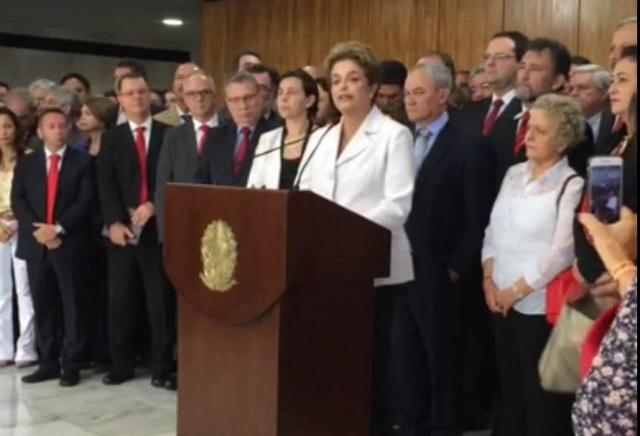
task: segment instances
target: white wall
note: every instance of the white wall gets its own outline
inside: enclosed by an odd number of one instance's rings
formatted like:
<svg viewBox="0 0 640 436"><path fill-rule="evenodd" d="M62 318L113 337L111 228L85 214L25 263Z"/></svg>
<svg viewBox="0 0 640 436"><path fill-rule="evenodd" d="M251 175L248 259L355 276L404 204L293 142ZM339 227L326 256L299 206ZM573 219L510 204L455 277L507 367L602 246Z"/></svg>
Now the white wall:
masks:
<svg viewBox="0 0 640 436"><path fill-rule="evenodd" d="M58 82L61 77L70 72L78 72L88 77L92 84L94 93L101 93L114 87L113 80L113 70L118 58L88 55L53 52L48 51L0 47L0 81L5 81L13 87L25 87L35 80L45 78ZM176 66L174 63L151 61L141 61L147 69L152 87L157 88L170 88L172 79Z"/></svg>

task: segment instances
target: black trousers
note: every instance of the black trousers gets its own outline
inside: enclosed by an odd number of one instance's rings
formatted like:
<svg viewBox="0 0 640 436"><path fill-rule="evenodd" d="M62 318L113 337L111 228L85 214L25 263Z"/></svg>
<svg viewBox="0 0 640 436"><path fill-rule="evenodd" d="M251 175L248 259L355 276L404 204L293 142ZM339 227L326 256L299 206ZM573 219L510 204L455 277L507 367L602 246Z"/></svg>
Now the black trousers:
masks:
<svg viewBox="0 0 640 436"><path fill-rule="evenodd" d="M88 287L91 298L90 309L91 314L90 329L90 345L91 359L94 364L102 366L110 366L111 360L109 346L109 324L108 320L109 314L108 282L109 284L107 253L105 245L106 241L104 237L98 235L91 243L88 269L89 273Z"/></svg>
<svg viewBox="0 0 640 436"><path fill-rule="evenodd" d="M48 370L57 370L61 368L66 371L79 370L89 364L88 347L88 338L89 334L86 280L86 266L81 260L66 256L64 252L48 252L44 260L27 262L27 266L35 313L36 335L40 358L40 368Z"/></svg>
<svg viewBox="0 0 640 436"><path fill-rule="evenodd" d="M151 332L151 367L154 375L165 375L174 371L175 315L175 297L172 293L163 266L161 252L158 242L155 222L151 221L146 227L139 246L128 246L124 248L111 246L108 252L110 284L109 298L110 346L114 371L130 372L134 370L136 362L136 328L139 324L137 306L136 302L143 291L146 300L146 312ZM139 276L142 280L142 289L137 285Z"/></svg>
<svg viewBox="0 0 640 436"><path fill-rule="evenodd" d="M460 309L460 288L452 282L446 266L434 260L416 261L417 280L405 293L397 307L392 339L392 375L395 399L398 407L398 422L403 428L403 434L414 436L462 436L461 406L462 388L462 335Z"/></svg>
<svg viewBox="0 0 640 436"><path fill-rule="evenodd" d="M392 432L393 400L392 396L390 362L393 319L397 304L404 295L409 284L403 285L375 288L374 305L373 359L372 410L371 436L390 436Z"/></svg>
<svg viewBox="0 0 640 436"><path fill-rule="evenodd" d="M544 392L541 386L539 375L539 362L552 330L545 316L531 316L512 311L507 318L495 314L493 319L501 390L501 397L494 436L572 436L571 411L575 397L552 394Z"/></svg>

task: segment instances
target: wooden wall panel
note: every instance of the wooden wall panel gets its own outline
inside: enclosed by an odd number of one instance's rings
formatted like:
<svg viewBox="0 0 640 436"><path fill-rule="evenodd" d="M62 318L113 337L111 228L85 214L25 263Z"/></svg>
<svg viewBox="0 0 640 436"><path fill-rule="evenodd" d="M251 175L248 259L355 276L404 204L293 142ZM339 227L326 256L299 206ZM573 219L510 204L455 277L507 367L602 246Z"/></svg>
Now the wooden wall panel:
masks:
<svg viewBox="0 0 640 436"><path fill-rule="evenodd" d="M488 38L498 30L521 30L533 37L548 36L562 40L572 49L601 63L606 60L611 33L621 18L637 13L636 0L225 0L203 4L202 25L202 64L219 82L225 73L234 69L235 56L242 49L250 48L262 53L266 62L281 70L306 65L320 65L333 45L339 42L356 39L371 44L382 58L401 60L411 67L426 50L439 49L452 53L460 69L468 69L480 63Z"/></svg>
<svg viewBox="0 0 640 436"><path fill-rule="evenodd" d="M471 69L479 65L482 61L482 55L485 51L487 43L491 36L503 28L504 12L504 0L448 0L441 3L439 18L439 48L453 56L459 69Z"/></svg>
<svg viewBox="0 0 640 436"><path fill-rule="evenodd" d="M578 50L578 23L581 0L505 0L505 28L509 30L520 30L532 37L549 37L561 40L572 50Z"/></svg>
<svg viewBox="0 0 640 436"><path fill-rule="evenodd" d="M611 36L620 21L628 17L637 15L637 0L617 0L613 1L593 0L581 0L579 40L579 50L581 54L604 66L608 66L609 62L608 58L608 54L611 41Z"/></svg>

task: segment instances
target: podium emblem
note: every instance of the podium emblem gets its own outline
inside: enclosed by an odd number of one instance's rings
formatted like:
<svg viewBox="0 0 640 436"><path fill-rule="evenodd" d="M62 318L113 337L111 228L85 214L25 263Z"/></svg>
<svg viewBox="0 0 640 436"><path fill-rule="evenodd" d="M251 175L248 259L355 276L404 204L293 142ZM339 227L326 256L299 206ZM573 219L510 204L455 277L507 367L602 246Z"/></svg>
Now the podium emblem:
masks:
<svg viewBox="0 0 640 436"><path fill-rule="evenodd" d="M229 224L221 220L211 222L207 228L202 238L201 251L201 256L203 268L200 277L203 283L210 291L214 292L225 293L231 290L237 283L235 279L235 274L237 266L238 254L238 246L235 234Z"/></svg>

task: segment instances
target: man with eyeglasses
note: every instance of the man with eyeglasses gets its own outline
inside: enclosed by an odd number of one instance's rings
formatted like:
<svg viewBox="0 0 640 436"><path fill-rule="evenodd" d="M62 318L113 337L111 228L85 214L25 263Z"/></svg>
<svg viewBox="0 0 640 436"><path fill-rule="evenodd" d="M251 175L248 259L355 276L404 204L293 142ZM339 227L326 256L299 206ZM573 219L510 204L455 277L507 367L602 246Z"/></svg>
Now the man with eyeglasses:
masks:
<svg viewBox="0 0 640 436"><path fill-rule="evenodd" d="M164 187L169 183L193 183L198 169L198 159L202 154L206 140L212 130L219 125L218 117L216 113L216 97L214 79L202 72L197 71L187 78L184 84L184 100L191 117L186 123L169 131L166 135L159 162L156 186L156 205L160 242L164 241Z"/></svg>
<svg viewBox="0 0 640 436"><path fill-rule="evenodd" d="M120 385L135 378L136 357L134 347L138 314L136 303L144 291L151 337L151 354L152 386L165 389L175 370L174 354L175 334L175 296L164 271L158 235L154 196L158 163L163 144L164 134L169 127L154 120L151 115L151 100L149 84L143 74L134 72L124 75L117 83L118 98L127 117L128 122L108 131L104 136L98 163L98 184L105 225L105 235L107 239L110 295L109 320L111 327L110 348L113 365L103 380L104 385Z"/></svg>
<svg viewBox="0 0 640 436"><path fill-rule="evenodd" d="M177 127L187 122L190 118L189 110L185 100L184 89L185 80L192 74L201 70L198 66L192 63L186 63L179 66L175 73L173 83L173 89L176 99L176 104L171 106L167 110L156 115L155 119L160 122L170 126Z"/></svg>
<svg viewBox="0 0 640 436"><path fill-rule="evenodd" d="M260 88L255 76L248 72L241 71L228 78L225 86L226 104L232 120L209 132L202 149L196 181L201 184L212 185L246 187L253 162L255 153L261 134L279 127L277 123L267 120L264 115L264 100L260 93Z"/></svg>

